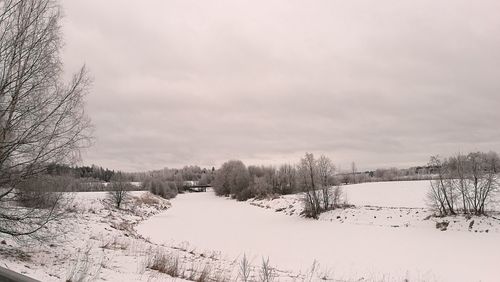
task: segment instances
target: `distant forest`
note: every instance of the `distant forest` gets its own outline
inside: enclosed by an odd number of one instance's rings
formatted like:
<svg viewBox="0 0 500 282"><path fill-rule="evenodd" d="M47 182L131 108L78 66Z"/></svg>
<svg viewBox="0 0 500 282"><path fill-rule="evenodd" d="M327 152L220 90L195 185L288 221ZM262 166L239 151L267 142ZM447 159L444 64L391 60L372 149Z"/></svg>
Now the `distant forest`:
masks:
<svg viewBox="0 0 500 282"><path fill-rule="evenodd" d="M202 168L198 166L185 166L179 169L173 168L167 168L144 172L123 172L118 170L114 170L95 165L87 166L72 166L60 164L50 164L47 168L47 174L55 176L70 176L77 178L85 179L90 182L100 181L103 182L111 182L118 178L122 181L138 182L142 182L150 178L155 178L179 183L185 181L196 181L203 185L211 184L216 172L215 167L209 168ZM425 166L419 166L402 169L396 168L378 169L370 171L357 171L353 164L353 169L349 171L340 172L336 174L337 181L344 184L385 181L424 180L431 179L437 170L436 166L429 165Z"/></svg>
<svg viewBox="0 0 500 282"><path fill-rule="evenodd" d="M132 173L113 170L96 165L86 166L72 166L61 164L49 164L46 173L53 176L72 176L70 177L85 179L90 182L100 181L103 182L111 182L115 180L135 182L142 182L150 178L155 178L167 181L181 182L186 181L196 181L202 184L210 184L213 178L216 169L213 167L209 169L196 166L186 166L180 169L168 168L145 172L136 172Z"/></svg>

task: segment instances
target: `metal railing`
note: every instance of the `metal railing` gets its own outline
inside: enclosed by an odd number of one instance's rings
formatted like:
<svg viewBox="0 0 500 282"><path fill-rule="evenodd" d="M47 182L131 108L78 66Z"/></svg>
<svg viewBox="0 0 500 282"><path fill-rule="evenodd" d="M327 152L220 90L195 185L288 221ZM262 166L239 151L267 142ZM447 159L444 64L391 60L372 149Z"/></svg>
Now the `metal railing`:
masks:
<svg viewBox="0 0 500 282"><path fill-rule="evenodd" d="M39 281L24 275L5 268L0 266L0 281L3 282L41 282Z"/></svg>

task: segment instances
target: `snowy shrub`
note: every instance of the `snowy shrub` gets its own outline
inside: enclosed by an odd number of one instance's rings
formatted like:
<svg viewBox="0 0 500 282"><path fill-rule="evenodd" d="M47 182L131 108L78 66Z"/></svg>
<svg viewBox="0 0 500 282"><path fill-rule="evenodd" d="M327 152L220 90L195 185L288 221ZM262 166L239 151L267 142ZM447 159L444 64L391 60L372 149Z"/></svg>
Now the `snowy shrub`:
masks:
<svg viewBox="0 0 500 282"><path fill-rule="evenodd" d="M254 177L254 178L250 187L251 195L252 193L254 197L262 199L263 198L273 193L273 188L271 184L269 184L265 177Z"/></svg>
<svg viewBox="0 0 500 282"><path fill-rule="evenodd" d="M16 186L15 200L22 206L30 208L34 208L45 209L54 207L62 203L63 194L58 192L64 191L74 184L75 180L69 177L43 175L36 177L20 183Z"/></svg>
<svg viewBox="0 0 500 282"><path fill-rule="evenodd" d="M144 193L139 197L135 197L135 202L137 206L144 205L151 206L155 206L160 205L160 200L156 197L154 196L150 193Z"/></svg>
<svg viewBox="0 0 500 282"><path fill-rule="evenodd" d="M343 192L341 187L340 186L336 186L333 190L332 197L332 203L334 208L340 207L342 203L342 200L346 200L343 196Z"/></svg>
<svg viewBox="0 0 500 282"><path fill-rule="evenodd" d="M160 196L163 198L168 199L174 198L177 196L178 192L178 188L176 183L172 181L165 181L158 178L150 178L143 182L142 186L143 190L147 190L151 192L152 194Z"/></svg>
<svg viewBox="0 0 500 282"><path fill-rule="evenodd" d="M212 184L216 195L223 196L231 196L237 199L242 199L247 198L247 195L251 197L246 190L248 190L250 183L250 175L247 168L241 161L237 160L232 160L223 164L221 168L217 172L214 180Z"/></svg>
<svg viewBox="0 0 500 282"><path fill-rule="evenodd" d="M245 188L237 194L233 195L233 197L237 199L239 201L245 201L251 198L255 197L255 195L250 188Z"/></svg>
<svg viewBox="0 0 500 282"><path fill-rule="evenodd" d="M192 267L192 269L190 275L189 274L188 280L199 282L206 282L211 281L213 280L209 277L211 276L212 268L209 263L206 263L200 271L198 267Z"/></svg>

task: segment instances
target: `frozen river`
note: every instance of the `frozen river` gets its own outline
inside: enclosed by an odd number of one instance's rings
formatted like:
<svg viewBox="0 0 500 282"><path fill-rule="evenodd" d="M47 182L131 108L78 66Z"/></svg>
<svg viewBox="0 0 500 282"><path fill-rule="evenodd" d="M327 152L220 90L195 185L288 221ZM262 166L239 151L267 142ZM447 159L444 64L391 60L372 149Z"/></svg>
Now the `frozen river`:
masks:
<svg viewBox="0 0 500 282"><path fill-rule="evenodd" d="M304 271L316 260L336 278L358 278L373 279L385 276L388 280L400 280L407 277L412 281L498 281L500 274L500 235L496 233L482 234L457 231L441 232L431 228L395 228L375 226L333 223L325 221L316 221L277 213L232 200L217 197L211 192L204 193L182 194L172 201L173 207L138 226L138 232L156 242L176 245L186 242L198 251L210 250L219 251L231 260L240 257L245 253L256 264L260 262L262 257L269 257L271 264L285 270ZM410 197L410 203L415 200Z"/></svg>

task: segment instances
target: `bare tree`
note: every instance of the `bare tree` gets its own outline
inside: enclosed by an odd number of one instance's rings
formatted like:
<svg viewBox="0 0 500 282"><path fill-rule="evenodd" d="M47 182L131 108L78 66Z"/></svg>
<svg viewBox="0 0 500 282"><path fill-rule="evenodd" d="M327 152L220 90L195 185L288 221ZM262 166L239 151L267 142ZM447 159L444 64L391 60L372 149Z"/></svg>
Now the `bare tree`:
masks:
<svg viewBox="0 0 500 282"><path fill-rule="evenodd" d="M477 215L481 215L485 213L485 207L494 192L498 191L498 185L499 185L497 176L495 172L495 155L490 155L479 152L475 152L468 155L468 160L470 164L470 173L468 183L470 188L469 199L470 204L469 211Z"/></svg>
<svg viewBox="0 0 500 282"><path fill-rule="evenodd" d="M356 180L357 168L355 162L352 162L351 165L352 180L352 184L356 184Z"/></svg>
<svg viewBox="0 0 500 282"><path fill-rule="evenodd" d="M307 216L317 218L321 210L321 206L318 193L319 187L319 178L317 166L317 163L312 153L306 153L304 157L301 160L298 166L298 184L300 188L304 193L305 211Z"/></svg>
<svg viewBox="0 0 500 282"><path fill-rule="evenodd" d="M467 213L468 209L468 189L467 184L466 175L469 170L468 165L467 156L460 153L455 156L449 158L447 163L449 176L451 184L453 185L453 189L457 191L460 194L462 206L462 211ZM438 172L442 170L439 167Z"/></svg>
<svg viewBox="0 0 500 282"><path fill-rule="evenodd" d="M297 188L297 183L296 179L297 175L297 172L295 167L289 164L283 164L285 165L281 165L277 173L278 175L278 183L279 190L281 194L289 194L295 192Z"/></svg>
<svg viewBox="0 0 500 282"><path fill-rule="evenodd" d="M339 185L334 188L332 195L332 204L333 208L337 208L341 206L341 202L343 197L343 192L341 186ZM344 200L346 200L345 198Z"/></svg>
<svg viewBox="0 0 500 282"><path fill-rule="evenodd" d="M264 176L260 177L254 176L254 178L250 186L250 188L252 192L252 196L254 196L257 198L263 198L271 194L272 192L273 187L272 186Z"/></svg>
<svg viewBox="0 0 500 282"><path fill-rule="evenodd" d="M317 167L319 178L319 183L321 186L321 193L323 205L323 210L327 210L333 207L331 199L331 191L330 189L332 185L332 179L335 171L335 167L330 159L323 155L317 160Z"/></svg>
<svg viewBox="0 0 500 282"><path fill-rule="evenodd" d="M339 178L340 178L341 183L348 185L351 180L350 174L348 173L342 173Z"/></svg>
<svg viewBox="0 0 500 282"><path fill-rule="evenodd" d="M75 159L80 148L89 145L91 124L84 112L83 100L90 83L84 68L77 72L69 84L61 83L62 67L59 50L61 46L60 9L54 0L6 0L0 2L0 172L0 232L16 236L33 234L51 220L53 213L42 216L26 218L17 209L14 215L10 208L18 184L43 172L49 163L64 163ZM27 214L40 214L33 210L27 210Z"/></svg>
<svg viewBox="0 0 500 282"><path fill-rule="evenodd" d="M438 179L431 182L431 188L429 195L432 204L440 213L445 215L458 213L455 204L459 197L462 207L462 212L478 215L483 215L486 211L486 207L492 199L494 194L499 191L499 184L497 172L499 161L498 155L493 152L488 153L476 152L465 155L459 154L448 159L442 160L437 157L432 157L430 164L435 167L438 173Z"/></svg>
<svg viewBox="0 0 500 282"><path fill-rule="evenodd" d="M437 168L438 179L431 181L431 189L429 193L428 192L428 197L433 205L439 210L441 214L446 214L456 215L454 202L456 197L450 177L449 170L450 166L447 160L442 160L437 156L432 156L430 160L429 165Z"/></svg>
<svg viewBox="0 0 500 282"><path fill-rule="evenodd" d="M118 209L122 208L122 204L126 203L129 199L130 195L130 191L135 188L134 187L131 183L123 181L114 181L116 182L112 182L108 185L109 189L107 197L114 206Z"/></svg>

